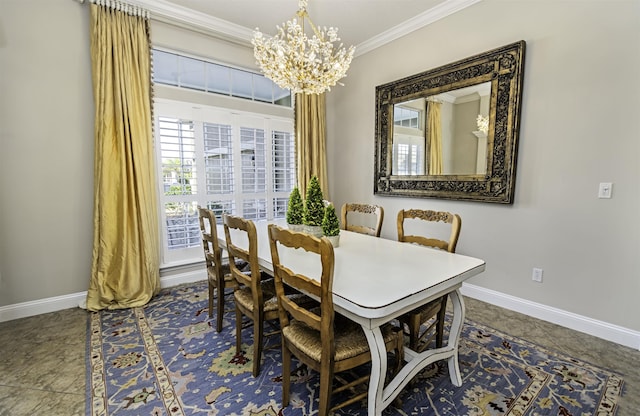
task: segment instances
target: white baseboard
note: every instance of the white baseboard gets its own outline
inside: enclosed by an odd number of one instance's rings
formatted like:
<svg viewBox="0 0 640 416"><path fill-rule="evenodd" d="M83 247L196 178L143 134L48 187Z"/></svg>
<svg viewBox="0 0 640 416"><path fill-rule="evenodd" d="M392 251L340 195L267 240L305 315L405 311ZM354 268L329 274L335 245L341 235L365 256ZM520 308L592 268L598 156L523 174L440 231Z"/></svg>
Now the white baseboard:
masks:
<svg viewBox="0 0 640 416"><path fill-rule="evenodd" d="M87 291L70 294L4 306L0 306L0 322L8 321L40 314L54 312L60 310L85 306ZM197 270L199 271L193 271L161 277L160 282L162 288L173 286L180 284L193 282L206 279L206 271Z"/></svg>
<svg viewBox="0 0 640 416"><path fill-rule="evenodd" d="M460 290L463 295L559 325L568 328L582 332L635 349L640 350L640 332L586 317L562 310L508 295L474 285L465 283ZM80 306L85 302L87 291L0 307L0 322L7 321ZM206 279L206 272L198 270L161 277L161 287L168 287L202 280Z"/></svg>
<svg viewBox="0 0 640 416"><path fill-rule="evenodd" d="M164 276L160 278L162 288L174 286L181 284L194 282L208 279L206 269L202 269L204 270L190 271L186 272L177 274L173 274L169 276Z"/></svg>
<svg viewBox="0 0 640 416"><path fill-rule="evenodd" d="M495 291L470 284L464 283L460 291L465 296L486 302L490 304L521 313L568 328L591 335L635 349L640 350L640 332L583 316L545 305L508 295Z"/></svg>
<svg viewBox="0 0 640 416"><path fill-rule="evenodd" d="M8 321L12 320L65 309L76 307L85 300L87 292L86 291L32 301L24 302L0 307L0 322Z"/></svg>

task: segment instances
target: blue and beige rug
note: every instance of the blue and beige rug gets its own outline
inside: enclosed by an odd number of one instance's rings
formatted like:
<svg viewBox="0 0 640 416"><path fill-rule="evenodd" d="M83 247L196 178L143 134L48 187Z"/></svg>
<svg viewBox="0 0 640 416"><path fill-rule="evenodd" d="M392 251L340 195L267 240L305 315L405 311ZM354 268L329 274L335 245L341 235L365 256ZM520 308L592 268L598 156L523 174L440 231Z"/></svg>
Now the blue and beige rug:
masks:
<svg viewBox="0 0 640 416"><path fill-rule="evenodd" d="M245 345L244 354L236 357L234 312L226 312L224 329L219 335L208 317L206 281L193 284L165 289L144 308L92 313L88 321L87 372L87 415L230 415L317 415L317 374L293 363L291 404L285 408L281 408L281 348L265 350L261 374L255 379L251 374L252 345ZM384 415L416 415L425 414L442 416L477 415L615 415L616 401L622 392L623 380L619 375L507 335L467 320L463 328L459 354L463 385L457 388L450 383L446 363L426 369L401 397L402 408L386 408ZM359 403L342 410L340 415L366 415L366 409ZM243 339L252 344L251 327L243 332Z"/></svg>

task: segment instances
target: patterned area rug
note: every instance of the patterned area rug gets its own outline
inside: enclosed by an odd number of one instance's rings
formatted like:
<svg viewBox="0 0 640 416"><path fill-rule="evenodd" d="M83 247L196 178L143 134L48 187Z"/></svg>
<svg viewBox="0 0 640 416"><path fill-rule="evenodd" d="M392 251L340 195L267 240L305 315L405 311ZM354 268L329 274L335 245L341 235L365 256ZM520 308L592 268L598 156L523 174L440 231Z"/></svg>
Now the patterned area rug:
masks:
<svg viewBox="0 0 640 416"><path fill-rule="evenodd" d="M87 372L87 415L317 415L317 374L293 363L291 404L281 409L281 356L279 347L264 351L261 375L255 379L251 374L252 345L244 345L244 355L235 356L234 312L226 312L223 332L216 333L212 320L208 319L206 281L165 289L144 308L93 313L88 321ZM616 401L622 392L623 380L619 375L515 338L467 320L463 327L459 355L463 386L452 386L445 362L426 369L401 396L402 408L388 407L383 415L615 415ZM367 415L366 407L357 403L335 414L346 415ZM246 328L242 338L252 344L251 328ZM277 344L278 340L271 340L266 346Z"/></svg>

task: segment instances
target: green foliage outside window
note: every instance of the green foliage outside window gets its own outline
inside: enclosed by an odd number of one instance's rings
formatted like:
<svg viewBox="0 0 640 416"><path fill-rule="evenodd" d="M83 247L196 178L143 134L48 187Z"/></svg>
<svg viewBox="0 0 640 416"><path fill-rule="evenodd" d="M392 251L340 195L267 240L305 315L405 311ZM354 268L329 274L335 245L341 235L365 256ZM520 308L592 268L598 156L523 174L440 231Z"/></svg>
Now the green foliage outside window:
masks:
<svg viewBox="0 0 640 416"><path fill-rule="evenodd" d="M165 179L165 188L167 181L173 182L165 190L165 195L189 195L193 194L190 182L192 178L192 173L189 169L185 169L182 165L180 159L169 159L163 162L163 176ZM184 215L184 204L176 202L165 203L165 209L168 215Z"/></svg>
<svg viewBox="0 0 640 416"><path fill-rule="evenodd" d="M180 184L172 184L169 188L165 193L165 195L188 195L192 193L192 189L188 179L180 179ZM170 202L165 204L165 209L167 214L178 215L182 215L184 210L184 204L179 202Z"/></svg>

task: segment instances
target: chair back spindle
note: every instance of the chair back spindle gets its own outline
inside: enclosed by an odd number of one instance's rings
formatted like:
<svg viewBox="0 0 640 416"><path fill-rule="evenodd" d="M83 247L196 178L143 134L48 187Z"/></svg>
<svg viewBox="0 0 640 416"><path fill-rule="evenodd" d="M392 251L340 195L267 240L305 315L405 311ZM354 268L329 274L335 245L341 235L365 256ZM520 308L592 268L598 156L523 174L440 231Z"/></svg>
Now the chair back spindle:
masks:
<svg viewBox="0 0 640 416"><path fill-rule="evenodd" d="M341 221L342 229L346 230L379 237L384 217L384 211L382 207L377 205L358 203L347 203L342 206L341 213Z"/></svg>

